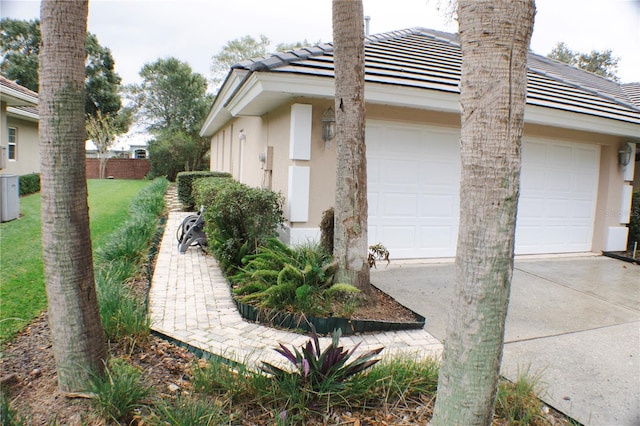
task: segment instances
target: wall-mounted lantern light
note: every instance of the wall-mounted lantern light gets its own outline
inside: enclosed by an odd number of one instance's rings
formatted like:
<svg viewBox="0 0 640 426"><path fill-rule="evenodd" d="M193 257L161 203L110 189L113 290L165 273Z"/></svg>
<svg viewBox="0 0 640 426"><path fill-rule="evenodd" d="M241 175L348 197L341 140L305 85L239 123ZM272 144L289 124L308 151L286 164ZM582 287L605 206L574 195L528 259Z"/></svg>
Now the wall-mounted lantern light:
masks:
<svg viewBox="0 0 640 426"><path fill-rule="evenodd" d="M321 118L322 124L322 138L326 146L330 146L330 141L335 137L336 133L336 120L334 111L331 107L323 113Z"/></svg>
<svg viewBox="0 0 640 426"><path fill-rule="evenodd" d="M619 163L622 167L626 167L631 161L631 157L633 152L633 150L630 144L629 143L625 143L621 148L619 151Z"/></svg>
<svg viewBox="0 0 640 426"><path fill-rule="evenodd" d="M243 129L241 130L240 130L238 138L239 142L244 143L246 140L246 134L245 134Z"/></svg>

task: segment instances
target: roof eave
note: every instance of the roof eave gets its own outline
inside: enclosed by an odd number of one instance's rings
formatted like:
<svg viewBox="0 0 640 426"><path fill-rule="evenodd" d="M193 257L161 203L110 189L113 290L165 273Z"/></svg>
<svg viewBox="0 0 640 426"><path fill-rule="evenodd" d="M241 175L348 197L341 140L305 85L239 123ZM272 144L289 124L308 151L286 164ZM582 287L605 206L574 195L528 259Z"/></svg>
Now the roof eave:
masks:
<svg viewBox="0 0 640 426"><path fill-rule="evenodd" d="M0 86L0 99L4 102L6 102L8 106L36 106L39 102L38 97L32 96L17 90L4 86Z"/></svg>
<svg viewBox="0 0 640 426"><path fill-rule="evenodd" d="M231 118L225 107L227 101L242 83L249 71L241 69L232 69L226 78L223 84L215 98L199 133L201 137L210 137L227 121Z"/></svg>
<svg viewBox="0 0 640 426"><path fill-rule="evenodd" d="M7 107L7 114L10 116L17 117L28 121L39 122L39 116L38 114L23 110L18 108L12 107Z"/></svg>

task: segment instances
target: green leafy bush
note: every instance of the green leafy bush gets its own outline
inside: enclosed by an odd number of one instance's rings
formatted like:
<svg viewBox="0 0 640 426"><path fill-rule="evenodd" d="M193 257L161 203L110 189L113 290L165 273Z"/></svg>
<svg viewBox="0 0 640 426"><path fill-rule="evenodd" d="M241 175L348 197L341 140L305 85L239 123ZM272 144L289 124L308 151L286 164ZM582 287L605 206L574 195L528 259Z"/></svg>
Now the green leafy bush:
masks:
<svg viewBox="0 0 640 426"><path fill-rule="evenodd" d="M198 186L198 200L206 201L204 214L205 228L210 248L216 257L220 265L225 271L232 272L241 266L243 257L255 253L258 247L269 238L276 236L278 227L282 225L284 221L282 206L283 198L281 194L265 189L253 188L230 179L217 179L221 181L207 187L208 191L202 191L203 187Z"/></svg>
<svg viewBox="0 0 640 426"><path fill-rule="evenodd" d="M212 177L221 178L231 178L231 174L224 172L200 171L192 171L188 172L181 172L177 174L176 179L178 197L181 202L186 208L191 209L197 204L192 194L193 187L193 183L199 179Z"/></svg>
<svg viewBox="0 0 640 426"><path fill-rule="evenodd" d="M629 231L629 248L632 249L636 241L640 247L640 191L634 193L632 199L631 215L629 225L628 223Z"/></svg>
<svg viewBox="0 0 640 426"><path fill-rule="evenodd" d="M234 293L242 302L256 305L263 308L272 308L284 311L292 311L320 317L338 313L333 311L343 302L353 295L361 292L355 287L348 284L332 284L336 266L332 257L318 244L311 243L291 248L275 238L271 238L257 249L257 253L245 257L243 267L231 277Z"/></svg>
<svg viewBox="0 0 640 426"><path fill-rule="evenodd" d="M219 190L229 183L230 179L223 177L205 177L193 181L192 188L192 196L196 205L200 206L204 205L205 207L213 205L216 196Z"/></svg>
<svg viewBox="0 0 640 426"><path fill-rule="evenodd" d="M19 176L19 192L21 196L39 192L41 188L40 183L40 175L35 173L31 174Z"/></svg>
<svg viewBox="0 0 640 426"><path fill-rule="evenodd" d="M349 351L339 346L340 330L334 331L331 344L321 351L318 337L312 325L312 338L299 350L295 347L291 350L281 343L275 351L282 355L294 365L296 370L294 374L301 376L303 386L307 386L315 392L328 392L342 388L345 381L355 375L369 368L380 360L375 358L383 349L382 347L365 352L352 361L348 362L360 344L358 344ZM277 377L287 376L291 373L269 363L263 361L262 370Z"/></svg>

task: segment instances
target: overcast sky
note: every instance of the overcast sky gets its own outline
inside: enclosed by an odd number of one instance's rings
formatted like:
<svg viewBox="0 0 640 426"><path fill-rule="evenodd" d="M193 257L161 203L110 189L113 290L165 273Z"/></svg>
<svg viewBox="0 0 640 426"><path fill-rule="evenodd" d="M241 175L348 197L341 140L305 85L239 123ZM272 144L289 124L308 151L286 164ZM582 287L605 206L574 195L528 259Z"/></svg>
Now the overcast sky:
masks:
<svg viewBox="0 0 640 426"><path fill-rule="evenodd" d="M89 31L96 34L101 45L111 48L116 64L116 70L127 84L140 82L139 73L142 66L157 59L172 56L189 63L195 71L209 79L211 56L219 51L227 41L246 35L257 36L264 33L274 44L302 41L331 41L331 0L90 0ZM558 41L564 41L571 49L583 52L594 50L613 49L614 55L620 58L618 74L622 82L640 82L640 0L536 0L537 12L531 48L535 53L546 55ZM363 0L365 15L371 16L370 29L372 34L414 27L422 27L453 32L457 31L457 23L446 16L439 6L449 4L449 0ZM39 18L39 0L0 0L0 12L3 18L28 19Z"/></svg>

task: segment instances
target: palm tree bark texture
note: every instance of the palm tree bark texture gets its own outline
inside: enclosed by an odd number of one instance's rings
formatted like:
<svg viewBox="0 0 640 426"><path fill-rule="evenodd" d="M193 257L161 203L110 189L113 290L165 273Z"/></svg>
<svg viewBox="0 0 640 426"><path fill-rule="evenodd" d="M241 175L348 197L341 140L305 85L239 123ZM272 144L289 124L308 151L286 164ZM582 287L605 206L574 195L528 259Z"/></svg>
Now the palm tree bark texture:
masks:
<svg viewBox="0 0 640 426"><path fill-rule="evenodd" d="M454 295L448 318L448 324L432 425L491 425L503 351L504 331L513 269L514 241L521 161L521 145L526 97L527 54L533 29L535 5L533 0L458 0L459 33L462 55L460 94L461 112L461 148L460 221L454 279Z"/></svg>
<svg viewBox="0 0 640 426"><path fill-rule="evenodd" d="M42 46L40 57L40 134L42 197L42 236L44 269L48 301L48 313L59 386L65 392L85 392L92 374L101 373L107 355L106 344L99 313L94 276L88 212L84 146L85 142L85 44L87 29L88 0L43 0L41 4Z"/></svg>
<svg viewBox="0 0 640 426"><path fill-rule="evenodd" d="M335 211L334 256L338 264L337 282L351 283L367 294L371 294L370 273L367 258L368 253L367 220L368 215L365 134L364 65L364 27L363 6L361 0L334 0L332 6L335 74L335 102L337 137L336 160L337 169Z"/></svg>

